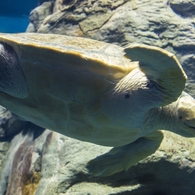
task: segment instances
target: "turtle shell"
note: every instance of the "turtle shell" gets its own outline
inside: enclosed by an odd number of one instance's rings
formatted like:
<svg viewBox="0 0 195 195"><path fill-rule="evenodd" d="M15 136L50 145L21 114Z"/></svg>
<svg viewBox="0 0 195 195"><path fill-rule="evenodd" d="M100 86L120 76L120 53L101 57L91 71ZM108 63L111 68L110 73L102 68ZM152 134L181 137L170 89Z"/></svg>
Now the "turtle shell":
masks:
<svg viewBox="0 0 195 195"><path fill-rule="evenodd" d="M22 33L20 34L0 34L0 42L4 42L13 47L19 57L20 63L25 74L30 92L38 93L42 93L42 92L54 94L58 97L68 98L69 100L76 98L84 103L88 102L97 97L101 94L110 89L110 87L132 70L139 65L135 62L130 62L130 60L124 56L124 49L118 46L106 43L84 38L73 37L61 35L47 34Z"/></svg>
<svg viewBox="0 0 195 195"><path fill-rule="evenodd" d="M13 97L2 93L0 94L1 104L20 116L21 117L38 125L61 133L68 136L82 140L91 141L91 142L106 145L114 145L114 139L109 143L106 139L110 140L110 136L106 136L116 128L114 137L122 136L121 131L121 127L110 127L108 132L104 135L99 131L99 138L97 138L97 124L101 123L106 124L111 119L106 114L98 115L104 106L104 102L108 100L111 92L118 81L138 66L138 62L132 62L124 55L123 48L118 46L85 38L72 37L61 35L27 33L19 34L0 34L0 42L7 44L13 48L16 53L25 76L28 88L28 96L22 99ZM127 144L130 138L125 137ZM130 128L124 128L125 133Z"/></svg>
<svg viewBox="0 0 195 195"><path fill-rule="evenodd" d="M176 57L172 54L160 48L139 44L131 45L125 48L110 44L89 39L59 35L28 33L20 34L0 34L0 57L6 62L1 62L0 89L3 93L0 93L1 105L9 109L21 117L45 128L53 130L70 137L102 145L113 146L121 146L132 142L139 138L142 134L143 122L147 116L149 110L155 108L169 104L177 100L184 88L187 77ZM151 128L147 127L144 133L150 132ZM16 66L10 62L16 62ZM139 61L134 63L130 60ZM22 90L24 86L27 90ZM9 52L9 56L5 55ZM20 79L21 75L24 79Z"/></svg>

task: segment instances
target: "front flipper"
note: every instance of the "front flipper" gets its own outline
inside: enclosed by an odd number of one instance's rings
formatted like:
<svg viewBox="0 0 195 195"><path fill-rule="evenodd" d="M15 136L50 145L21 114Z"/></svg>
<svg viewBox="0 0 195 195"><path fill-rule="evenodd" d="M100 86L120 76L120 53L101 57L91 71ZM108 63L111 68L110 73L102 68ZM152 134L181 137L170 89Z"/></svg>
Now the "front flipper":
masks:
<svg viewBox="0 0 195 195"><path fill-rule="evenodd" d="M112 149L107 153L92 160L88 163L86 168L91 175L96 176L100 176L102 177L109 176L122 171L127 170L132 166L141 160L154 153L158 148L163 138L163 136L162 132L158 131L157 131L153 133L148 135L148 136L137 139L136 141L127 145L121 147L117 147Z"/></svg>
<svg viewBox="0 0 195 195"><path fill-rule="evenodd" d="M138 44L134 44L129 46L124 50L126 53L126 57L130 58L133 61L139 61L139 65L140 69L146 76L149 80L153 81L157 84L157 88L161 93L161 98L162 100L160 106L163 106L171 103L177 99L183 91L187 77L175 55L163 49L157 47L145 45Z"/></svg>

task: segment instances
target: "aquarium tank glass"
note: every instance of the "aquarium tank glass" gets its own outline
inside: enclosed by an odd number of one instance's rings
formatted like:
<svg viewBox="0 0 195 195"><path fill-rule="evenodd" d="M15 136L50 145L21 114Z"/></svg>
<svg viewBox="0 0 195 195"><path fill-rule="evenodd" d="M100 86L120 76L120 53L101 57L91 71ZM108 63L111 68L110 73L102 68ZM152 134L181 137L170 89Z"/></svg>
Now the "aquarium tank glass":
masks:
<svg viewBox="0 0 195 195"><path fill-rule="evenodd" d="M33 8L34 9L38 4L38 0L1 0L0 3L0 32L6 32L10 33L23 32L25 31L28 25L29 21L29 15Z"/></svg>

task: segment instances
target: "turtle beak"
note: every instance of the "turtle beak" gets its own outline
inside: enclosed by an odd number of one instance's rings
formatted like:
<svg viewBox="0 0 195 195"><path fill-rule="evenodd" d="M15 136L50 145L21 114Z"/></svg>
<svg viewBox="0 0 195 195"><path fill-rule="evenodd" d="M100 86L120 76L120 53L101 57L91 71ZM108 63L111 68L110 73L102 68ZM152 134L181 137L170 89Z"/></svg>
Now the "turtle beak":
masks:
<svg viewBox="0 0 195 195"><path fill-rule="evenodd" d="M195 106L194 106L190 108L189 108L188 112L186 116L185 120L183 120L184 126L185 124L188 128L192 129L193 133L194 132L195 135Z"/></svg>
<svg viewBox="0 0 195 195"><path fill-rule="evenodd" d="M183 124L184 130L195 136L195 99L189 95L188 94L185 96L181 97L181 99L179 101L178 115L179 121Z"/></svg>

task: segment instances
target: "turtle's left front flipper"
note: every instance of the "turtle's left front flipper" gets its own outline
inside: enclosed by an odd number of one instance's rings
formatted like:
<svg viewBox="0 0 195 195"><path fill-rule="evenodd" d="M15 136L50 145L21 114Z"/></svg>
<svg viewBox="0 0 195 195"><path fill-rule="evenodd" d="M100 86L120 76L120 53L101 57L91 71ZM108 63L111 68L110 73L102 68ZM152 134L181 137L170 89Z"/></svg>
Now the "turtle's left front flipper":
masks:
<svg viewBox="0 0 195 195"><path fill-rule="evenodd" d="M171 103L177 99L181 94L184 89L187 77L185 73L175 55L163 49L153 46L144 45L140 44L134 44L129 46L124 50L126 54L126 58L127 57L133 61L139 61L139 65L140 69L146 76L149 80L154 82L155 83L158 90L160 92L162 101L161 100L160 106L163 106Z"/></svg>
<svg viewBox="0 0 195 195"><path fill-rule="evenodd" d="M120 147L116 147L112 149L107 153L92 160L88 163L86 168L91 175L103 177L112 175L119 172L128 170L129 168L141 160L152 154L157 150L160 145L163 138L163 135L161 131L157 131L150 134L145 137L142 137L136 140L136 141L124 146Z"/></svg>

